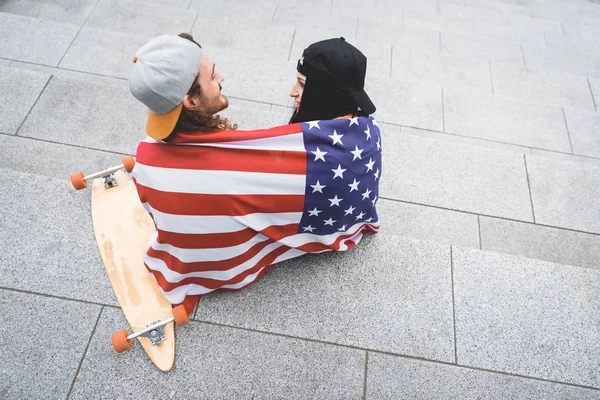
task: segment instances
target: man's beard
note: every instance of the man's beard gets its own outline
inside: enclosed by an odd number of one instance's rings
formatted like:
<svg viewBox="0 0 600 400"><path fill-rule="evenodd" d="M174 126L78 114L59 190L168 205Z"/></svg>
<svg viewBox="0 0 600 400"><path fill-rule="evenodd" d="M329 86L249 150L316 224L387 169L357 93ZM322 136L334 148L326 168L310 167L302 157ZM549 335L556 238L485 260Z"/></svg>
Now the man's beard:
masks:
<svg viewBox="0 0 600 400"><path fill-rule="evenodd" d="M223 119L219 116L215 114L227 108L229 104L226 96L220 94L219 98L213 99L209 103L193 109L188 109L184 107L174 131L212 131L222 129L237 129L237 124L233 124L226 119Z"/></svg>

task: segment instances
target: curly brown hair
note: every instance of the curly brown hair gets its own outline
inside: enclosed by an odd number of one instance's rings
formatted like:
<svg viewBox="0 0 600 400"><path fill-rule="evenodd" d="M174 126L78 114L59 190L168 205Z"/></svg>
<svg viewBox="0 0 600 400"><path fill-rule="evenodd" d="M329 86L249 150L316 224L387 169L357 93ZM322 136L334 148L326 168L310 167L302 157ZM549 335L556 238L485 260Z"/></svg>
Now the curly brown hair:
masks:
<svg viewBox="0 0 600 400"><path fill-rule="evenodd" d="M217 130L236 130L238 125L229 121L227 118L222 118L218 115L211 115L201 110L193 110L183 107L178 121L173 131L168 139L175 135L177 132L184 131L188 132L193 131L211 132ZM202 90L197 76L187 94L193 96L202 96ZM181 33L177 35L191 41L201 48L201 45L194 40L191 34Z"/></svg>

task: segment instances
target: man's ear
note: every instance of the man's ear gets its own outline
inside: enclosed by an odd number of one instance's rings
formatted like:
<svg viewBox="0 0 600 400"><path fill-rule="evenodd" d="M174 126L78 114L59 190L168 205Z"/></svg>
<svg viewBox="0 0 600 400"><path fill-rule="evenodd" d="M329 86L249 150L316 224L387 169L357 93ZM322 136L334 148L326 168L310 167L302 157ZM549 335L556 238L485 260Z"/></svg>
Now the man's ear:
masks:
<svg viewBox="0 0 600 400"><path fill-rule="evenodd" d="M183 105L185 108L192 109L198 107L199 103L199 97L197 96L191 96L187 93L183 100Z"/></svg>

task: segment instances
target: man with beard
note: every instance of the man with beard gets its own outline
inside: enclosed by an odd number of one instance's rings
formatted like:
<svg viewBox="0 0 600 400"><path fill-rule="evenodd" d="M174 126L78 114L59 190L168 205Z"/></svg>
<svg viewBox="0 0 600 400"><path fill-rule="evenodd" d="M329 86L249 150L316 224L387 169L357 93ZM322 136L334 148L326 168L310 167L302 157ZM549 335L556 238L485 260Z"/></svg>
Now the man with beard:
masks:
<svg viewBox="0 0 600 400"><path fill-rule="evenodd" d="M138 147L133 175L140 200L158 227L144 259L145 265L155 278L167 300L174 305L181 304L191 313L200 296L216 290L239 290L260 278L276 263L308 253L350 250L361 240L364 232L376 232L380 229L376 207L381 169L381 137L377 123L369 114L376 110L363 89L366 70L366 57L342 38L319 42L306 49L298 67L304 90L294 90L293 96L301 106L290 124L268 129L245 131L214 114L228 106L227 98L221 94L222 76L216 71L214 62L188 34L176 36L163 35L151 40L136 53L130 68L130 89L133 95L150 109L146 126L148 137Z"/></svg>

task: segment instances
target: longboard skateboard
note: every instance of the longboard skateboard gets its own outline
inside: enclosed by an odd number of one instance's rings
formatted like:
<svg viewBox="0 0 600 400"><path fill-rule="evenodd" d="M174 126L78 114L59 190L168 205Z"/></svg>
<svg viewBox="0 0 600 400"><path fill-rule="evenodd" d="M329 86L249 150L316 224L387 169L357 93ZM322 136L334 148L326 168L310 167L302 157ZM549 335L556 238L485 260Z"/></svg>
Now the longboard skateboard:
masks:
<svg viewBox="0 0 600 400"><path fill-rule="evenodd" d="M133 332L129 334L125 329L112 334L112 345L117 352L122 352L131 348L133 338L137 338L153 363L162 371L168 371L173 367L175 354L174 321L179 327L189 322L188 314L182 305L174 308L164 297L157 283L145 267L143 259L151 241L151 236L155 231L155 224L140 202L133 180L123 170L131 173L135 164L133 157L126 157L122 159L123 164L86 177L81 172L71 175L71 182L76 190L86 189L88 182L93 182L91 199L94 230L101 257L118 302Z"/></svg>

